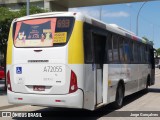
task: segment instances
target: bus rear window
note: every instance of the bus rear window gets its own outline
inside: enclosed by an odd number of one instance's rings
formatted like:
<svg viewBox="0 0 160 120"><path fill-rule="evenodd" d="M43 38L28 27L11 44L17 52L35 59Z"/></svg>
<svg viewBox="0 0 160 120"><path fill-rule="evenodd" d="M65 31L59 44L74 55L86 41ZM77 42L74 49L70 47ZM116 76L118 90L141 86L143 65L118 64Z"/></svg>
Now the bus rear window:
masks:
<svg viewBox="0 0 160 120"><path fill-rule="evenodd" d="M13 33L13 38L15 47L44 47L61 46L65 45L68 41L71 35L73 29L74 23L74 18L72 17L58 17L56 18L48 18L36 19L21 21L14 23L13 28L14 26Z"/></svg>

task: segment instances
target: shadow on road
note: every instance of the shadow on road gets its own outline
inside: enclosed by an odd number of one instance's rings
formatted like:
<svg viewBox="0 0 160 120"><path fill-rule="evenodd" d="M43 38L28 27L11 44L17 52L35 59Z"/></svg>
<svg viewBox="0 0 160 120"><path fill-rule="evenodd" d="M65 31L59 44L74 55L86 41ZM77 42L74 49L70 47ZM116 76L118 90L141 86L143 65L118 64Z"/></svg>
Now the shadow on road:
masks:
<svg viewBox="0 0 160 120"><path fill-rule="evenodd" d="M3 90L1 91L0 89L0 96L6 96L7 94L7 92Z"/></svg>
<svg viewBox="0 0 160 120"><path fill-rule="evenodd" d="M106 117L116 114L118 114L116 111L115 113L116 109L113 109L112 104L113 103L109 104L101 108L94 111L85 110L77 109L61 108L56 108L50 107L42 109L35 111L34 112L42 113L43 117L45 116L46 117L50 117L60 120L73 119L77 119L82 120L80 119L87 120L95 120L101 117ZM124 106L126 106L127 105L146 94L147 93L143 91L139 91L141 92L138 92L134 94L130 95L126 97L125 96L124 102ZM22 120L22 118L15 118L17 117L13 118L13 119ZM118 113L120 114L122 113Z"/></svg>
<svg viewBox="0 0 160 120"><path fill-rule="evenodd" d="M1 78L0 80L0 96L5 95L6 95L5 82L4 78L3 81Z"/></svg>
<svg viewBox="0 0 160 120"><path fill-rule="evenodd" d="M151 92L156 93L160 93L160 88L149 88L148 91Z"/></svg>
<svg viewBox="0 0 160 120"><path fill-rule="evenodd" d="M146 94L148 93L144 90L140 90L142 91L137 92L126 97L125 97L124 101L123 106L125 106L129 104L137 99L141 98L142 97Z"/></svg>

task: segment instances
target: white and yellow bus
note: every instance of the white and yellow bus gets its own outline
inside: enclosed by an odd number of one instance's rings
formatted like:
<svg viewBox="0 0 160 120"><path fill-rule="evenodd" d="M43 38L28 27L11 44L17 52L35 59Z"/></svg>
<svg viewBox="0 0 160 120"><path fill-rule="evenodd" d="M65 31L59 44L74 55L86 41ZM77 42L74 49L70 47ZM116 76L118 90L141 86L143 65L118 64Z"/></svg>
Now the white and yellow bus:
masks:
<svg viewBox="0 0 160 120"><path fill-rule="evenodd" d="M51 13L45 13L32 15L16 19L12 22L9 35L7 53L7 92L9 103L16 104L23 104L44 106L61 107L86 109L93 110L110 103L114 102L115 107L120 108L123 104L124 97L143 89L147 89L147 87L154 84L154 55L152 43L139 38L132 33L118 26L106 24L100 21L84 15L80 13L68 12L55 12Z"/></svg>

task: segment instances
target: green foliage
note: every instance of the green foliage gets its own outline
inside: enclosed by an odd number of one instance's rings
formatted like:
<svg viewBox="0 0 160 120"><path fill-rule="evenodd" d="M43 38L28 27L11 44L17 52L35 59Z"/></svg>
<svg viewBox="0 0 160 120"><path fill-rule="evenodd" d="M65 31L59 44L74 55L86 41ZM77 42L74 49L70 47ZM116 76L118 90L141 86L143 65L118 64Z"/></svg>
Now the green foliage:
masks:
<svg viewBox="0 0 160 120"><path fill-rule="evenodd" d="M31 6L30 9L30 15L33 14L42 13L47 12L47 11L36 6ZM23 6L20 10L19 12L18 10L18 17L25 16L26 14L26 6Z"/></svg>
<svg viewBox="0 0 160 120"><path fill-rule="evenodd" d="M157 54L160 55L160 48L157 49Z"/></svg>
<svg viewBox="0 0 160 120"><path fill-rule="evenodd" d="M0 12L1 10L0 15L0 49L3 53L4 52L4 48L5 48L7 42L8 36L10 25L12 21L16 16L17 15L13 12L10 12L8 8L0 7Z"/></svg>

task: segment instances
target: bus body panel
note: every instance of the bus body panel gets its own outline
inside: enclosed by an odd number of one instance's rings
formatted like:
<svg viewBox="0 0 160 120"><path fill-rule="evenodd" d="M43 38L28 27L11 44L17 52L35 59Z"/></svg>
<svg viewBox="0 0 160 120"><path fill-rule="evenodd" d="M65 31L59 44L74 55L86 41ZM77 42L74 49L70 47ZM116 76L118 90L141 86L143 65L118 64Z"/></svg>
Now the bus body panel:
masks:
<svg viewBox="0 0 160 120"><path fill-rule="evenodd" d="M13 78L12 81L12 91L22 93L27 93L44 94L67 94L69 93L69 89L70 77L71 71L69 67L63 64L55 64L57 63L51 64L52 63L48 64L15 64L10 70L10 77ZM53 73L53 72L44 72L43 73L44 69L48 69L51 71L52 71L53 67L55 67L56 66L61 66L63 72L58 73L58 72ZM45 88L45 90L39 91L34 89L35 86L44 86ZM17 74L16 72L18 71L15 69L19 68L20 66L22 69L22 74Z"/></svg>
<svg viewBox="0 0 160 120"><path fill-rule="evenodd" d="M150 75L150 69L149 65L145 64L110 64L108 69L109 73L108 78L109 83L108 92L108 103L115 101L116 93L117 86L119 81L122 80L124 81L125 85L125 96L129 95L146 88L147 76Z"/></svg>
<svg viewBox="0 0 160 120"><path fill-rule="evenodd" d="M69 91L69 87L71 70L66 64L67 61L64 61L68 58L67 55L67 46L58 48L48 48L46 49L42 48L38 48L38 49L43 51L36 53L37 48L27 48L29 49L21 48L13 48L13 63L12 67L8 70L10 71L11 79L13 78L13 80L11 80L12 88L14 92L30 93L49 94L67 94ZM33 86L44 86L46 90L43 92L33 91ZM19 68L21 69L22 73L18 73L17 70ZM58 50L59 54L56 54ZM44 62L47 60L49 62Z"/></svg>
<svg viewBox="0 0 160 120"><path fill-rule="evenodd" d="M65 108L63 107L72 108L81 108L82 110L83 106L83 94L82 90L79 89L74 93L63 95L49 95L33 94L29 94L17 93L9 91L7 92L8 96L8 102L12 104L21 104L32 105L36 105L50 107L61 107Z"/></svg>
<svg viewBox="0 0 160 120"><path fill-rule="evenodd" d="M68 64L84 64L84 54L83 39L83 22L81 21L76 21L75 24L71 37L68 44Z"/></svg>
<svg viewBox="0 0 160 120"><path fill-rule="evenodd" d="M13 47L13 43L12 34L12 30L13 28L11 24L8 40L7 45L7 56L6 63L7 65L11 65L12 63L12 59L13 53L12 55ZM8 67L7 66L7 68L8 68Z"/></svg>
<svg viewBox="0 0 160 120"><path fill-rule="evenodd" d="M95 109L96 101L96 93L95 95L96 91L95 80L96 77L94 65L90 64L85 64L85 72L84 91L85 95L84 93L84 107L85 109L89 109L93 110Z"/></svg>
<svg viewBox="0 0 160 120"><path fill-rule="evenodd" d="M85 70L84 77L85 75L84 88L84 108L87 109L92 110L97 109L95 108L99 105L98 100L99 99L102 99L102 103L99 103L105 105L108 103L109 103L108 98L108 64L104 64L103 67L103 71L102 75L103 73L102 83L97 83L99 79L98 79L96 64L85 64L85 68L84 72ZM99 89L101 89L100 91L96 91ZM98 99L97 98L98 96Z"/></svg>

